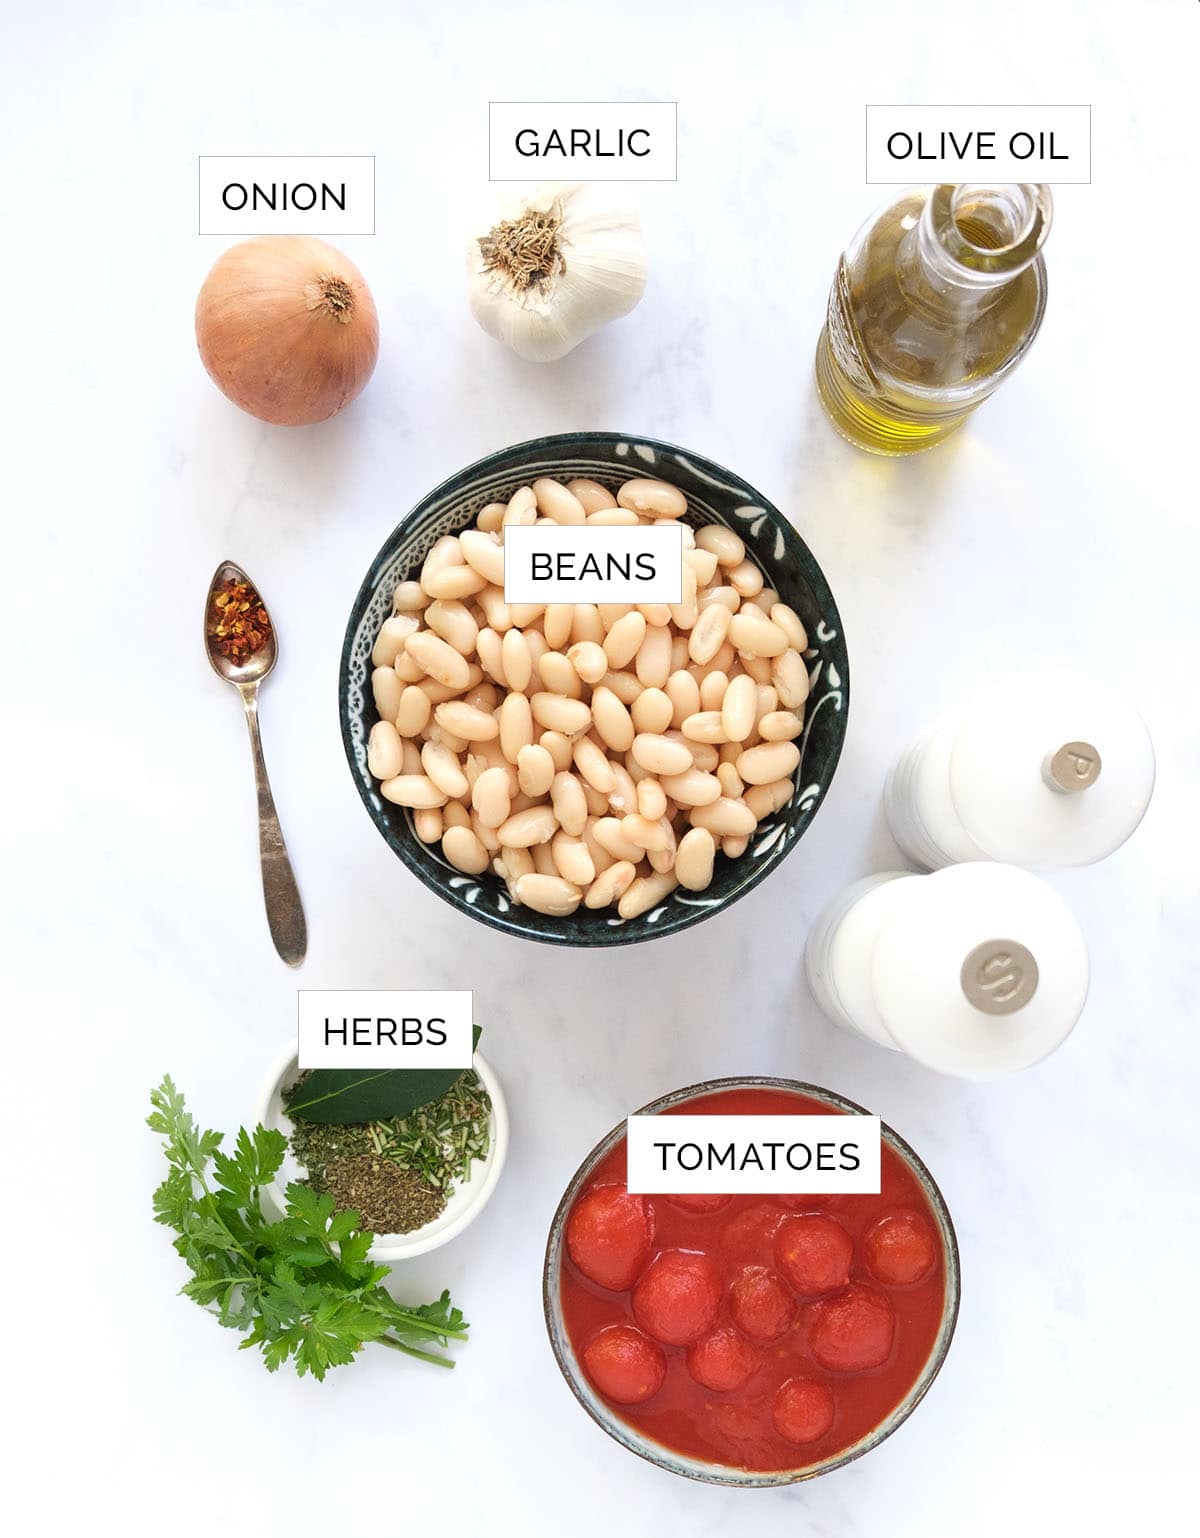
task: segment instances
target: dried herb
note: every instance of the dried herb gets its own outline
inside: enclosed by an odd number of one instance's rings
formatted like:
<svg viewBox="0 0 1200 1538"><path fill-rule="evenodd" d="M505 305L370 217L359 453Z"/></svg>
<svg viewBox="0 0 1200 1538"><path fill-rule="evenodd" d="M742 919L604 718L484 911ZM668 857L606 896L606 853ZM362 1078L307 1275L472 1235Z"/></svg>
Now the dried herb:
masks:
<svg viewBox="0 0 1200 1538"><path fill-rule="evenodd" d="M404 1168L415 1170L436 1190L449 1191L457 1181L468 1177L472 1161L486 1159L490 1145L489 1121L491 1108L490 1098L476 1072L464 1074L443 1096L409 1115L371 1123L367 1128L376 1151Z"/></svg>
<svg viewBox="0 0 1200 1538"><path fill-rule="evenodd" d="M311 1122L296 1113L296 1105L306 1101L306 1074L283 1097L292 1125L291 1147L315 1191L332 1194L338 1210L351 1203L345 1183L351 1172L339 1167L355 1165L361 1178L368 1166L356 1162L374 1156L412 1179L405 1185L412 1198L410 1215L420 1218L401 1227L381 1227L356 1204L364 1225L378 1232L408 1232L439 1215L458 1181L468 1178L473 1161L486 1159L490 1149L490 1098L477 1072L463 1072L445 1093L407 1116L384 1118L357 1125L331 1125ZM426 1195L426 1206L416 1206L418 1186Z"/></svg>
<svg viewBox="0 0 1200 1538"><path fill-rule="evenodd" d="M271 631L271 620L256 589L248 582L226 579L214 593L206 621L206 633L217 652L235 664L240 664L259 651L266 643Z"/></svg>
<svg viewBox="0 0 1200 1538"><path fill-rule="evenodd" d="M389 1234L409 1233L435 1220L446 1207L446 1195L431 1188L414 1170L401 1168L391 1160L374 1154L358 1154L332 1160L324 1170L323 1188L333 1200L335 1211L353 1210L358 1214L361 1227L376 1233Z"/></svg>
<svg viewBox="0 0 1200 1538"><path fill-rule="evenodd" d="M169 1173L154 1193L154 1218L176 1232L174 1246L194 1274L181 1290L227 1326L244 1334L243 1347L258 1347L270 1372L291 1358L299 1374L323 1379L329 1368L349 1363L366 1342L375 1342L433 1364L452 1368L453 1361L431 1347L466 1338L467 1326L445 1291L437 1302L413 1308L399 1306L381 1284L390 1270L367 1259L372 1239L353 1210L334 1214L334 1199L295 1182L286 1188L286 1217L272 1224L263 1217L260 1191L277 1175L287 1147L282 1133L259 1126L251 1133L241 1129L232 1154L221 1153L222 1134L197 1127L169 1076L152 1093L148 1126L163 1137Z"/></svg>

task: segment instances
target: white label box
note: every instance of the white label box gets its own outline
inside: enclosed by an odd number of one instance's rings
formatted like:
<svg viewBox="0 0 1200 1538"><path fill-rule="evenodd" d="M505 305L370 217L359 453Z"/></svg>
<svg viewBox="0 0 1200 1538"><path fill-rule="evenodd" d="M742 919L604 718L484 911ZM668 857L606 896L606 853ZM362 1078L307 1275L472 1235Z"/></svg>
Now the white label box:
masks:
<svg viewBox="0 0 1200 1538"><path fill-rule="evenodd" d="M677 179L677 104L673 102L489 102L489 181L671 181Z"/></svg>
<svg viewBox="0 0 1200 1538"><path fill-rule="evenodd" d="M1090 105L1007 106L923 105L869 105L866 109L866 181L870 184L932 183L1010 183L1085 184L1091 182L1091 109Z"/></svg>
<svg viewBox="0 0 1200 1538"><path fill-rule="evenodd" d="M467 1069L473 1062L473 998L471 990L398 991L394 990L302 990L298 992L298 1059L300 1068L422 1068Z"/></svg>
<svg viewBox="0 0 1200 1538"><path fill-rule="evenodd" d="M504 530L505 572L504 596L507 603L585 602L594 603L682 603L683 527L673 521L659 527L648 525L633 527L594 525L511 525Z"/></svg>
<svg viewBox="0 0 1200 1538"><path fill-rule="evenodd" d="M627 1186L631 1194L877 1194L880 1190L880 1118L867 1115L637 1115L627 1118Z"/></svg>
<svg viewBox="0 0 1200 1538"><path fill-rule="evenodd" d="M199 234L247 236L264 234L371 235L375 233L374 156L200 156L199 161Z"/></svg>

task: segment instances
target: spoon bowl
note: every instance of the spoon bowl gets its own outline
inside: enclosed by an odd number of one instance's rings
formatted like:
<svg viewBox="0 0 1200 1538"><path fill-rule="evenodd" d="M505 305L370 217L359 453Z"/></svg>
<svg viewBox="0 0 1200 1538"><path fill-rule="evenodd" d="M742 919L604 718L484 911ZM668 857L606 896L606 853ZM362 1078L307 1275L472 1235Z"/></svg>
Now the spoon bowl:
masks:
<svg viewBox="0 0 1200 1538"><path fill-rule="evenodd" d="M268 628L263 644L242 663L236 663L217 650L216 637L209 635L209 621L218 592L227 582L244 583L250 588L265 611L266 607L257 588L242 568L227 559L218 565L211 581L205 606L204 621L204 638L206 654L213 669L221 678L239 688L249 684L257 684L267 677L274 668L278 653L276 633L273 625Z"/></svg>

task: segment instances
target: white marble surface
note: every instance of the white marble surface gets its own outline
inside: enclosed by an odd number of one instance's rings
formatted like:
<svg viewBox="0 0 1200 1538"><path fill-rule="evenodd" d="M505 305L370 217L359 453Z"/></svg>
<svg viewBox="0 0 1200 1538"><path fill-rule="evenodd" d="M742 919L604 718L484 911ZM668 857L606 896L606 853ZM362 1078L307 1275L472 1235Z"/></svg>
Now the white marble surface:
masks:
<svg viewBox="0 0 1200 1538"><path fill-rule="evenodd" d="M609 2L605 7L300 0L171 5L54 1L5 9L0 134L11 162L5 193L6 831L3 931L17 993L6 1022L5 1160L15 1255L2 1370L20 1449L8 1498L26 1530L289 1534L326 1527L459 1534L919 1535L1112 1530L1191 1500L1183 1427L1196 1402L1186 1357L1196 1338L1195 723L1195 319L1180 258L1195 230L1194 5L1176 4L832 5ZM661 435L728 463L788 510L826 568L852 648L853 708L845 756L825 809L782 871L723 918L664 943L589 956L513 942L455 915L399 867L365 817L344 764L335 714L337 652L353 591L382 537L430 485L478 455L536 433L593 427ZM760 1495L693 1487L638 1463L594 1430L561 1383L544 1339L538 1283L544 1232L563 1183L598 1134L646 1099L696 1078L737 1071L788 1074L824 1082L875 1108L924 1153L956 1215L964 1258L962 1323L944 1373L915 1419L869 1459L809 1486ZM267 753L311 922L304 986L471 986L514 1117L510 1165L493 1205L466 1237L405 1273L415 1299L451 1286L474 1331L453 1375L373 1354L320 1386L266 1373L176 1291L181 1268L148 1210L159 1150L141 1124L149 1085L170 1069L206 1122L235 1127L293 1024L295 978L271 954L257 889L251 780L237 700L211 677L198 643L205 582L226 554L254 573L279 619L283 659L262 700ZM816 1014L801 977L803 935L831 891L897 859L877 802L885 766L911 733L989 668L1047 657L1096 669L1140 700L1160 751L1158 796L1135 839L1103 866L1055 878L1091 937L1095 981L1081 1026L1056 1058L1009 1083L964 1087L834 1031ZM879 198L861 179L864 101L1093 101L1095 183L1059 195L1047 325L1026 366L951 446L901 465L856 454L829 431L813 399L809 364L836 252ZM190 335L194 291L223 243L194 235L198 153L375 153L379 235L345 242L379 299L384 351L371 388L343 418L313 430L273 430L235 412L203 376ZM465 307L459 238L484 187L487 98L679 98L680 181L639 191L653 273L641 310L557 366L521 365L475 329Z"/></svg>

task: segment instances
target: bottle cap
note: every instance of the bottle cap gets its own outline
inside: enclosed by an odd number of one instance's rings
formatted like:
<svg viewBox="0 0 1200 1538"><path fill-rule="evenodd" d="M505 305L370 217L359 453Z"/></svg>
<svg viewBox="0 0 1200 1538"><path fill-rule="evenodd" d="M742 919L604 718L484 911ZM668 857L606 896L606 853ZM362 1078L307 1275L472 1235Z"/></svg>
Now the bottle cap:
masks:
<svg viewBox="0 0 1200 1538"><path fill-rule="evenodd" d="M975 862L946 868L907 886L905 903L896 903L876 942L872 963L873 1000L887 1032L901 1050L932 1069L966 1078L989 1078L1031 1066L1056 1049L1075 1026L1088 992L1089 964L1084 936L1062 898L1036 875L1009 865Z"/></svg>
<svg viewBox="0 0 1200 1538"><path fill-rule="evenodd" d="M1108 687L1079 674L1051 672L1020 675L996 681L960 716L949 763L950 794L957 817L973 841L991 859L1034 868L1084 865L1103 859L1121 845L1137 827L1150 801L1155 775L1154 751L1146 726L1132 706Z"/></svg>

